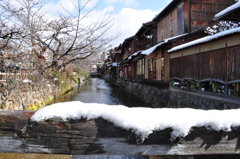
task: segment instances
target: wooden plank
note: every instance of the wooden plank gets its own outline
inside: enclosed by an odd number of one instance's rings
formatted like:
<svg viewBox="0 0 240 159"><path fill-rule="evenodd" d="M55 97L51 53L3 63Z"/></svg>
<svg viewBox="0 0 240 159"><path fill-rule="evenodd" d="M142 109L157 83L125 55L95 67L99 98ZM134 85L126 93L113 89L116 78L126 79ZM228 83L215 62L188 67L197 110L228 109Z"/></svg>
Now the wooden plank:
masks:
<svg viewBox="0 0 240 159"><path fill-rule="evenodd" d="M235 46L237 47L232 47L227 49L229 54L228 57L228 62L227 69L229 73L228 74L228 78L227 76L228 82L238 79L240 79L240 64L239 60L240 62L239 46Z"/></svg>
<svg viewBox="0 0 240 159"><path fill-rule="evenodd" d="M240 34L236 34L238 35L234 35L226 39L227 43L228 48L229 47L233 46L240 45L240 39L239 41L240 35Z"/></svg>
<svg viewBox="0 0 240 159"><path fill-rule="evenodd" d="M202 45L201 46L201 52L205 52L214 50L221 49L225 48L226 44L226 43L225 39L220 39L220 40L209 42Z"/></svg>
<svg viewBox="0 0 240 159"><path fill-rule="evenodd" d="M183 51L181 50L179 51L177 51L170 54L170 59L182 57L183 53Z"/></svg>

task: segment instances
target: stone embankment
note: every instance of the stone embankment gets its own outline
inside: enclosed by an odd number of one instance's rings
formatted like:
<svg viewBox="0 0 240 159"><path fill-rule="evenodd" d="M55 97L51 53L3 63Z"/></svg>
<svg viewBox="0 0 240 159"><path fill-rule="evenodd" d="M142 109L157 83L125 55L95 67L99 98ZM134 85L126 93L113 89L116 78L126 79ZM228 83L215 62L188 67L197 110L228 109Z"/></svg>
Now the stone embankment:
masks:
<svg viewBox="0 0 240 159"><path fill-rule="evenodd" d="M213 109L235 109L240 108L240 98L234 98L221 96L211 93L196 91L185 90L181 90L176 88L165 89L161 89L143 84L139 83L136 83L129 81L121 79L116 79L118 80L112 80L115 84L119 86L123 89L139 97L154 107L161 108L167 107L168 108L191 108L208 110Z"/></svg>
<svg viewBox="0 0 240 159"><path fill-rule="evenodd" d="M44 106L50 102L55 98L63 94L77 86L77 83L73 81L69 82L67 86L65 87L57 87L54 82L51 82L47 80L43 81L35 82L26 82L4 83L0 83L0 109L5 110L37 110L39 107Z"/></svg>

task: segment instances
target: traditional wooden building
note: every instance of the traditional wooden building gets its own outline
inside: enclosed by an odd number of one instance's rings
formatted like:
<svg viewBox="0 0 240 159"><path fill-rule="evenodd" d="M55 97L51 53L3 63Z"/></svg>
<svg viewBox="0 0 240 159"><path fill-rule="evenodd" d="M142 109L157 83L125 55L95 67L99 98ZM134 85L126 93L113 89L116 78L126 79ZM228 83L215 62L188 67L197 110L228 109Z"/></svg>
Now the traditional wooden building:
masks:
<svg viewBox="0 0 240 159"><path fill-rule="evenodd" d="M135 36L131 36L133 37L130 37L124 40L123 44L122 45L122 60L120 73L123 78L128 79L133 79L134 75L133 74L133 63L131 63L131 58L129 58L133 55L135 47L134 46Z"/></svg>
<svg viewBox="0 0 240 159"><path fill-rule="evenodd" d="M178 80L182 81L188 79L193 79L200 84L198 89L204 91L210 91L216 93L222 94L226 96L230 95L239 96L240 94L240 67L239 63L240 59L240 52L239 54L240 46L240 26L232 29L219 32L219 33L195 40L185 44L177 46L168 51L170 56L170 78L174 80ZM239 1L236 7L239 9L230 9L234 7L228 8L222 12L224 14L216 14L221 16L215 16L215 19L221 19L235 21L237 20L237 17L231 15L236 15L239 13L240 3Z"/></svg>
<svg viewBox="0 0 240 159"><path fill-rule="evenodd" d="M120 76L123 77L122 75L123 74L119 72L121 71L121 66L120 68L123 58L123 54L121 53L122 49L122 45L121 43L118 47L114 47L116 48L110 50L109 52L111 59L111 73L112 75L120 77Z"/></svg>
<svg viewBox="0 0 240 159"><path fill-rule="evenodd" d="M207 35L203 33L203 29L211 24L215 23L213 20L215 14L221 11L231 5L235 3L235 0L209 0L205 1L199 0L173 0L170 4L159 13L153 20L152 29L152 33L155 33L157 35L153 35L154 42L156 42L147 52L143 51L143 54L146 55L145 60L145 79L163 80L167 81L170 80L169 67L170 69L170 58L168 52L168 50L177 45L191 41L196 39Z"/></svg>
<svg viewBox="0 0 240 159"><path fill-rule="evenodd" d="M172 66L177 66L178 62L172 60L174 55L167 52L174 47L207 36L207 35L204 31L206 27L216 23L213 19L215 15L224 9L236 3L235 0L209 0L205 1L199 0L173 0L152 20L142 25L135 35L126 39L121 46L121 51L120 55L122 58L119 69L116 74L126 79L140 79L168 81L173 77L173 70Z"/></svg>

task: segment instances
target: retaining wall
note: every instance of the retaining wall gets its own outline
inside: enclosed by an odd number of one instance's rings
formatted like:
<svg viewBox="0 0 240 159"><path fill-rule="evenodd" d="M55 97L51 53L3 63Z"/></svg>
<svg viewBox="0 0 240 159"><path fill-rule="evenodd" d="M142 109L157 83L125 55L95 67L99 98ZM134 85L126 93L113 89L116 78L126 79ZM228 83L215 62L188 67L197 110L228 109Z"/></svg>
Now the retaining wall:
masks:
<svg viewBox="0 0 240 159"><path fill-rule="evenodd" d="M44 106L50 102L55 98L60 95L65 93L70 90L74 87L78 85L73 81L69 82L69 86L64 88L58 87L52 82L45 80L46 81L32 82L24 83L20 82L10 83L0 83L0 109L7 110L35 110L42 106Z"/></svg>
<svg viewBox="0 0 240 159"><path fill-rule="evenodd" d="M216 96L213 94L207 94L199 92L189 91L185 90L181 90L173 88L167 89L159 89L155 87L148 86L143 84L131 82L126 80L120 79L116 79L118 80L112 80L112 83L113 82L127 91L139 97L148 103L153 107L162 108L166 107L169 108L192 108L208 110L213 109L220 109L218 110L227 109L235 109L240 108L240 98L228 98Z"/></svg>

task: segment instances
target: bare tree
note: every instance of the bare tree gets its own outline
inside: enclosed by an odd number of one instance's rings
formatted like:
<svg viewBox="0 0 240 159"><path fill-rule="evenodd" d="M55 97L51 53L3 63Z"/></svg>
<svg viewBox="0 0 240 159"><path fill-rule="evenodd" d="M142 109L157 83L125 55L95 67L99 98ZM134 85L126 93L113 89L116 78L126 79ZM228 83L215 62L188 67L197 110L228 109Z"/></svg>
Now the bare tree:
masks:
<svg viewBox="0 0 240 159"><path fill-rule="evenodd" d="M70 1L74 7L75 10L70 12L63 7L64 14L59 13L58 16L49 17L44 11L45 1L37 0L18 0L15 6L12 4L13 0L6 0L5 2L1 2L1 8L6 12L5 15L11 15L10 23L23 31L18 37L22 38L11 42L18 46L25 48L18 52L18 56L24 57L28 56L30 63L34 64L42 74L47 69L54 69L59 70L67 65L83 59L85 59L99 51L103 47L114 38L106 38L105 36L113 24L113 20L111 16L106 14L91 22L87 22L88 18L94 13L95 6L90 9L86 9L91 0L86 0L82 1L80 0ZM44 59L48 61L47 65L42 63Z"/></svg>

